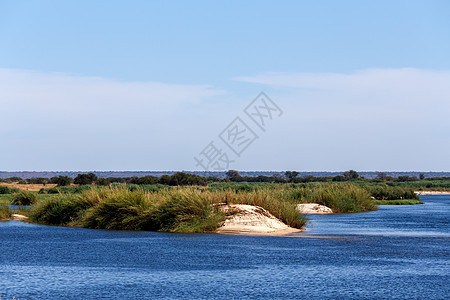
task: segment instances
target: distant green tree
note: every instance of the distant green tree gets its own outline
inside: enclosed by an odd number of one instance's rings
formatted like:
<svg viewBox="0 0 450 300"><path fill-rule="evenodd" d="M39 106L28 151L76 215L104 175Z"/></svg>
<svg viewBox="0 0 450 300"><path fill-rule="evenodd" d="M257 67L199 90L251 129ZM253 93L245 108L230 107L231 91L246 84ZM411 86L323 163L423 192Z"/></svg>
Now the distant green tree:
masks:
<svg viewBox="0 0 450 300"><path fill-rule="evenodd" d="M56 177L52 177L50 180L51 183L56 184L58 185L56 186L67 186L71 184L72 180L72 179L66 176L60 176Z"/></svg>
<svg viewBox="0 0 450 300"><path fill-rule="evenodd" d="M379 172L376 177L378 179L383 180L383 181L387 179L387 175L383 172Z"/></svg>
<svg viewBox="0 0 450 300"><path fill-rule="evenodd" d="M419 178L420 180L424 180L425 179L425 175L422 173L420 173Z"/></svg>
<svg viewBox="0 0 450 300"><path fill-rule="evenodd" d="M345 177L341 175L336 175L338 176L334 176L332 179L332 181L337 182L341 182L346 180L346 179Z"/></svg>
<svg viewBox="0 0 450 300"><path fill-rule="evenodd" d="M48 183L50 181L46 178L38 177L37 178L33 178L27 179L27 182L30 184L44 184L44 185Z"/></svg>
<svg viewBox="0 0 450 300"><path fill-rule="evenodd" d="M96 175L92 173L87 173L89 174L78 174L74 181L75 184L84 185L92 184L93 182L97 180L97 176Z"/></svg>
<svg viewBox="0 0 450 300"><path fill-rule="evenodd" d="M105 178L99 178L98 180L97 178L96 184L100 186L107 186L111 183Z"/></svg>
<svg viewBox="0 0 450 300"><path fill-rule="evenodd" d="M165 185L169 185L171 178L171 176L167 175L162 175L159 180L159 183Z"/></svg>
<svg viewBox="0 0 450 300"><path fill-rule="evenodd" d="M360 177L360 176L357 172L353 170L350 170L345 172L344 171L343 176L344 176L346 180L352 180L359 179Z"/></svg>
<svg viewBox="0 0 450 300"><path fill-rule="evenodd" d="M158 177L150 176L144 176L142 177L133 177L130 179L130 183L134 184L143 185L150 185L159 183L159 179Z"/></svg>
<svg viewBox="0 0 450 300"><path fill-rule="evenodd" d="M6 182L18 182L22 180L22 178L18 177L8 177L10 178L6 178L5 181Z"/></svg>
<svg viewBox="0 0 450 300"><path fill-rule="evenodd" d="M401 182L417 181L418 179L417 177L403 176L399 176L396 181Z"/></svg>
<svg viewBox="0 0 450 300"><path fill-rule="evenodd" d="M236 170L228 170L225 174L227 178L230 178L241 177L240 173Z"/></svg>
<svg viewBox="0 0 450 300"><path fill-rule="evenodd" d="M284 174L287 179L292 179L298 176L300 173L296 171L286 171L285 174Z"/></svg>
<svg viewBox="0 0 450 300"><path fill-rule="evenodd" d="M181 172L177 172L171 176L169 180L168 185L174 186L195 185L206 186L207 182L206 178L193 174L189 174Z"/></svg>

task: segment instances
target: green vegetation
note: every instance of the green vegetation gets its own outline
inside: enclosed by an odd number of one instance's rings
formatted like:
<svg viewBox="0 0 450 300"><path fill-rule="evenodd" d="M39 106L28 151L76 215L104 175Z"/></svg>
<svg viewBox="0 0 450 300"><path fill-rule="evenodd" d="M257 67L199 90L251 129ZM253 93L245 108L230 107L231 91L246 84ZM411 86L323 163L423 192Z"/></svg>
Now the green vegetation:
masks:
<svg viewBox="0 0 450 300"><path fill-rule="evenodd" d="M31 205L35 203L37 199L37 195L35 193L26 191L21 191L18 193L13 195L11 202L13 205L27 206Z"/></svg>
<svg viewBox="0 0 450 300"><path fill-rule="evenodd" d="M368 191L371 195L373 197L377 200L402 200L406 199L419 200L419 196L415 194L413 189L407 187L397 186L391 186L384 184L371 184L363 183L365 184L360 184L364 189Z"/></svg>
<svg viewBox="0 0 450 300"><path fill-rule="evenodd" d="M214 199L209 198L207 193L203 193L196 189L188 188L172 190L164 190L160 192L146 192L142 190L131 191L123 188L103 187L84 191L80 194L63 194L41 201L32 211L31 220L42 224L76 226L89 228L125 230L144 230L178 232L207 232L215 230L225 218L214 204Z"/></svg>
<svg viewBox="0 0 450 300"><path fill-rule="evenodd" d="M27 179L26 183L41 184L45 186L38 192L21 191L5 186L0 186L0 204L6 216L10 210L8 204L23 206L34 205L31 209L24 207L16 208L31 217L31 221L44 224L120 230L143 230L177 232L211 232L220 226L226 217L219 207L223 204L245 204L263 207L290 227L301 228L308 220L297 212L296 207L299 203L317 203L329 207L336 213L364 212L376 209L376 205L397 205L422 203L413 190L435 190L450 189L450 180L446 178L430 179L410 177L392 178L381 173L373 180L365 180L355 171L351 170L335 177L298 177L299 172L289 170L283 175L244 177L236 170L231 170L226 173L226 178L205 177L179 172L172 175L119 178L98 178L92 173L78 175L74 181L78 186L70 185L73 181L69 177L61 176L46 180L42 178ZM53 188L45 188L46 183L58 184ZM13 179L5 179L6 183Z"/></svg>
<svg viewBox="0 0 450 300"><path fill-rule="evenodd" d="M11 189L9 187L5 186L0 186L0 194L11 194Z"/></svg>
<svg viewBox="0 0 450 300"><path fill-rule="evenodd" d="M71 184L72 183L72 179L66 176L59 176L57 177L53 177L50 179L50 183L57 184L57 186L67 186Z"/></svg>
<svg viewBox="0 0 450 300"><path fill-rule="evenodd" d="M374 200L373 203L377 205L409 205L424 204L421 200L417 199L405 199L401 200Z"/></svg>
<svg viewBox="0 0 450 300"><path fill-rule="evenodd" d="M223 204L245 204L263 207L289 226L297 228L302 228L308 220L296 210L296 205L305 202L314 202L328 206L338 213L357 212L377 209L367 191L355 185L347 183L340 184L317 184L313 185L295 184L288 185L276 184L256 185L251 189L247 189L247 185L235 184L220 186L216 185L208 188L190 187L165 188L159 187L151 191L138 185L134 190L122 185L90 188L79 193L59 194L41 201L31 211L30 217L33 222L52 225L76 226L80 227L102 229L129 230L144 230L178 232L211 232L218 228L225 219L225 214L218 208Z"/></svg>
<svg viewBox="0 0 450 300"><path fill-rule="evenodd" d="M371 195L364 189L350 183L315 183L317 184L300 185L298 189L293 189L294 198L298 198L303 203L317 203L331 208L336 213L343 213L360 212L374 210L377 208L376 207L371 199Z"/></svg>
<svg viewBox="0 0 450 300"><path fill-rule="evenodd" d="M12 211L9 207L9 206L4 204L0 204L0 221L7 220L11 219L12 217Z"/></svg>

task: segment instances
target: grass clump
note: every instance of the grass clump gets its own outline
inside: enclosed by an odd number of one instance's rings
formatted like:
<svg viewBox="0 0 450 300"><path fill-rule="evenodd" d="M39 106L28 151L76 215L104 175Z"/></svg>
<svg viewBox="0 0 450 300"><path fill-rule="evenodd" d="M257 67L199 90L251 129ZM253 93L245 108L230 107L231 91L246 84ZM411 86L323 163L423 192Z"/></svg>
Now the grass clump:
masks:
<svg viewBox="0 0 450 300"><path fill-rule="evenodd" d="M155 211L156 220L162 231L179 232L211 232L218 228L225 219L224 215L215 204L218 200L210 193L204 193L200 190L191 188L185 188L176 190L164 194L162 200L157 207Z"/></svg>
<svg viewBox="0 0 450 300"><path fill-rule="evenodd" d="M76 226L88 228L122 230L135 230L140 231L144 230L178 232L207 232L215 230L224 221L224 215L198 190L189 188L169 190L162 190L158 192L148 192L141 189L131 191L125 188L104 187L87 190L79 194L61 194L55 197L46 199L40 202L30 215L32 221L43 224Z"/></svg>
<svg viewBox="0 0 450 300"><path fill-rule="evenodd" d="M336 213L351 213L375 210L376 206L371 200L370 194L365 190L356 185L349 183L310 183L308 184L292 185L292 187L286 191L287 196L292 202L301 203L315 203L329 207Z"/></svg>
<svg viewBox="0 0 450 300"><path fill-rule="evenodd" d="M132 191L124 189L104 189L102 190L93 190L88 193L93 194L98 194L98 201L93 205L91 205L79 219L79 225L88 228L122 230L158 230L154 216L154 211L152 203L144 191ZM82 198L88 196L84 192L80 197Z"/></svg>
<svg viewBox="0 0 450 300"><path fill-rule="evenodd" d="M12 217L12 211L8 205L0 204L0 221L6 220L10 220Z"/></svg>
<svg viewBox="0 0 450 300"><path fill-rule="evenodd" d="M34 204L37 200L37 196L35 193L27 191L20 191L20 192L12 196L11 204L15 205L26 206Z"/></svg>

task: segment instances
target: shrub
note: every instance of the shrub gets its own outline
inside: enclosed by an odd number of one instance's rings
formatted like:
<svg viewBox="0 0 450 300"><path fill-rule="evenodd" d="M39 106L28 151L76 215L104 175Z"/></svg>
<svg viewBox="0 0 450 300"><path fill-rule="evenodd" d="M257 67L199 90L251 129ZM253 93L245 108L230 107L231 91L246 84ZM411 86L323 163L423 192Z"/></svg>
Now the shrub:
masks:
<svg viewBox="0 0 450 300"><path fill-rule="evenodd" d="M9 206L0 204L0 220L9 220L12 216L12 212Z"/></svg>
<svg viewBox="0 0 450 300"><path fill-rule="evenodd" d="M15 205L30 205L35 203L37 199L37 198L36 194L31 192L25 191L20 191L19 193L14 195L12 199L12 204Z"/></svg>
<svg viewBox="0 0 450 300"><path fill-rule="evenodd" d="M44 185L48 183L50 181L46 178L38 177L37 178L33 178L27 179L27 183L32 184L44 184Z"/></svg>
<svg viewBox="0 0 450 300"><path fill-rule="evenodd" d="M67 176L59 176L57 177L52 177L50 181L52 183L57 184L57 186L67 186L71 184L72 180L72 179Z"/></svg>
<svg viewBox="0 0 450 300"><path fill-rule="evenodd" d="M152 176L145 176L141 177L133 177L130 179L130 183L133 184L144 185L142 184L149 185L155 184L159 183L159 178Z"/></svg>
<svg viewBox="0 0 450 300"><path fill-rule="evenodd" d="M83 185L87 185L91 184L98 179L96 175L92 173L87 173L89 174L78 174L74 180L75 185L76 184Z"/></svg>
<svg viewBox="0 0 450 300"><path fill-rule="evenodd" d="M5 186L0 186L0 194L11 194L11 189L9 187Z"/></svg>
<svg viewBox="0 0 450 300"><path fill-rule="evenodd" d="M111 183L105 178L99 178L96 182L97 185L102 186L107 186Z"/></svg>
<svg viewBox="0 0 450 300"><path fill-rule="evenodd" d="M173 186L180 186L193 185L206 186L207 184L207 180L203 177L197 175L184 173L182 172L178 172L174 174L173 174L168 181L167 184Z"/></svg>
<svg viewBox="0 0 450 300"><path fill-rule="evenodd" d="M412 188L397 186L390 186L383 184L372 185L363 185L362 187L368 191L371 195L373 197L377 200L395 200L410 199L419 200L419 196L415 194Z"/></svg>

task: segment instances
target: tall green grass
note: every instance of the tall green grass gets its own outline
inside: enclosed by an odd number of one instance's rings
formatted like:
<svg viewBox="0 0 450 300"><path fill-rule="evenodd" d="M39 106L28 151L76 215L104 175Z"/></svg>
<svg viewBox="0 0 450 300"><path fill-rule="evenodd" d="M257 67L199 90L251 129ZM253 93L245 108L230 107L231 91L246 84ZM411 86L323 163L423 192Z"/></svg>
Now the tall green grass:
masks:
<svg viewBox="0 0 450 300"><path fill-rule="evenodd" d="M291 201L295 201L298 203L317 203L331 208L336 213L350 213L368 211L377 209L375 204L371 201L371 195L365 190L351 183L311 183L307 184L293 185L292 188L287 190L288 195Z"/></svg>
<svg viewBox="0 0 450 300"><path fill-rule="evenodd" d="M395 186L389 186L385 184L378 184L376 185L363 185L362 187L370 193L372 197L373 197L377 200L401 200L408 199L419 200L419 196L415 194L413 189L409 187Z"/></svg>
<svg viewBox="0 0 450 300"><path fill-rule="evenodd" d="M9 206L4 204L0 204L0 221L5 220L10 220L12 217L12 211L9 207Z"/></svg>
<svg viewBox="0 0 450 300"><path fill-rule="evenodd" d="M158 192L148 192L141 189L131 191L127 189L114 187L90 189L79 194L63 194L41 201L32 211L30 216L32 221L43 224L77 226L89 228L125 230L154 230L174 232L206 232L215 230L224 221L224 216L200 190L188 188L168 190L162 190Z"/></svg>

